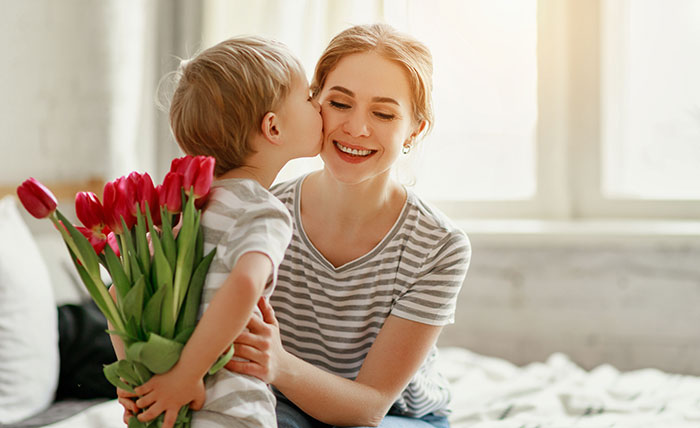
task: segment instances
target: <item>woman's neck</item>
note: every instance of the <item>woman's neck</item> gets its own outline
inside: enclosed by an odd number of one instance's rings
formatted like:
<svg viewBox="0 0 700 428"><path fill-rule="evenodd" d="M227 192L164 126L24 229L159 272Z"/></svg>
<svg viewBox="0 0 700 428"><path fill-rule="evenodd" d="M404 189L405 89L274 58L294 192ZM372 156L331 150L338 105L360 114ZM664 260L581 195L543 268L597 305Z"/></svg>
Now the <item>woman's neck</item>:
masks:
<svg viewBox="0 0 700 428"><path fill-rule="evenodd" d="M340 225L352 228L361 227L366 224L375 222L386 215L393 217L398 215L406 200L406 191L402 186L393 180L389 175L375 178L362 183L350 184L340 182L333 177L330 172L324 169L307 177L302 194L302 210L314 207L313 211L318 215L322 210L322 215L328 219L332 219Z"/></svg>

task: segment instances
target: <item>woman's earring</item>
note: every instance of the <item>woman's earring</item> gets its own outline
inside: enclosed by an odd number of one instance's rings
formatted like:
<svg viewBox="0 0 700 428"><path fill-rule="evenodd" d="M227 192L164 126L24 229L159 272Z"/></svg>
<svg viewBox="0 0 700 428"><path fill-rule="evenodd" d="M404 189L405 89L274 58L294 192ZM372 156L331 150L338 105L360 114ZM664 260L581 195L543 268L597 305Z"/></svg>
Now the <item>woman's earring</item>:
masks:
<svg viewBox="0 0 700 428"><path fill-rule="evenodd" d="M413 144L413 138L411 138L408 142L404 144L402 148L402 152L403 154L407 154L411 151Z"/></svg>

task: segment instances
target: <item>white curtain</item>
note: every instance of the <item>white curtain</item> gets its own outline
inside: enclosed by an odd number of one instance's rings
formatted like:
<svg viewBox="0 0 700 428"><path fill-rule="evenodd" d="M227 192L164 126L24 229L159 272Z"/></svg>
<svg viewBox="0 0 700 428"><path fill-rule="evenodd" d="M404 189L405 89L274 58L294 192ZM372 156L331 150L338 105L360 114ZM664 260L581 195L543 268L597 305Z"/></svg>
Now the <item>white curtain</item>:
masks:
<svg viewBox="0 0 700 428"><path fill-rule="evenodd" d="M177 65L176 56L185 56L188 51L201 45L201 3L187 0L62 0L40 0L26 1L0 0L0 64L4 73L0 85L3 101L0 105L0 149L0 188L12 188L30 175L51 184L64 183L79 187L91 180L110 180L133 170L148 171L158 180L172 157L179 154L169 135L165 115L155 107L155 91L160 77Z"/></svg>

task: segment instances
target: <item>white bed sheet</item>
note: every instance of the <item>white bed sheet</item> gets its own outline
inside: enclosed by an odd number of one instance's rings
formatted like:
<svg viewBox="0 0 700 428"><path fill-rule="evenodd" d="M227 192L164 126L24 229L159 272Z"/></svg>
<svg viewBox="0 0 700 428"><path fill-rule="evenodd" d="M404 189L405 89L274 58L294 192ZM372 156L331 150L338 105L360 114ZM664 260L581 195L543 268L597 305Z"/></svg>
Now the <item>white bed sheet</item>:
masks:
<svg viewBox="0 0 700 428"><path fill-rule="evenodd" d="M545 363L534 363L524 367L518 367L504 360L482 356L460 348L442 348L438 364L441 372L447 374L453 390L451 423L453 428L477 428L616 427L654 427L673 428L700 427L700 377L670 374L654 369L621 372L609 365L602 365L590 371L584 371L563 354L553 354Z"/></svg>
<svg viewBox="0 0 700 428"><path fill-rule="evenodd" d="M476 354L461 348L441 348L437 366L449 379L453 391L451 422L452 428L542 428L593 427L638 428L649 427L672 428L700 427L700 377L671 374L653 369L621 372L606 364L590 371L584 371L563 354L553 354L545 363L534 363L524 367L518 367L504 360ZM66 420L50 425L51 428L124 428L121 406L113 400L92 407Z"/></svg>

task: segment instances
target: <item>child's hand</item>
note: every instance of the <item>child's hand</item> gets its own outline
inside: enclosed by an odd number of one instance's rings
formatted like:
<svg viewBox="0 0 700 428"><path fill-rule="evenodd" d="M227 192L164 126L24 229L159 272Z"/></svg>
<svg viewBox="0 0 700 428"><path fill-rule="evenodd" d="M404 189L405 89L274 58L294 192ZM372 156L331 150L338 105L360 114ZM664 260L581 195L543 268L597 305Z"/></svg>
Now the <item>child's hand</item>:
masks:
<svg viewBox="0 0 700 428"><path fill-rule="evenodd" d="M117 387L118 402L124 407L124 411L123 418L124 423L128 425L129 419L139 412L139 408L136 406L134 398L138 398L139 397L135 394L127 391Z"/></svg>
<svg viewBox="0 0 700 428"><path fill-rule="evenodd" d="M138 420L144 422L154 419L165 412L162 428L172 428L176 420L180 408L189 403L192 410L199 410L203 406L205 398L205 389L203 379L190 376L183 374L183 370L178 370L177 363L169 372L153 376L149 381L135 389L136 393L141 396L136 402L136 407L147 410L137 416Z"/></svg>

